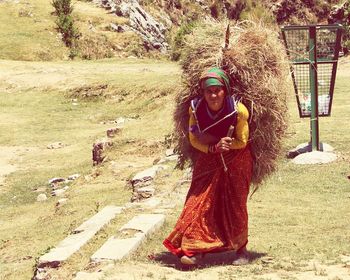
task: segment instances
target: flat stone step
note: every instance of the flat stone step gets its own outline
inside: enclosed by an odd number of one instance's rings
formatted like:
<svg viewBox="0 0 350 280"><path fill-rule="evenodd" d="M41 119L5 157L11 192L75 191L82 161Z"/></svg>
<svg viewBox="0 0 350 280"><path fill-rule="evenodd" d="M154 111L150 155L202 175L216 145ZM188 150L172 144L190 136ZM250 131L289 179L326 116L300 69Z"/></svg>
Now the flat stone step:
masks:
<svg viewBox="0 0 350 280"><path fill-rule="evenodd" d="M120 260L126 257L136 250L145 238L164 224L165 218L165 214L140 214L132 219L126 224L120 228L119 232L123 233L125 231L135 231L134 235L129 238L119 238L113 237L109 238L99 250L95 252L91 258L91 260L97 262L105 260Z"/></svg>
<svg viewBox="0 0 350 280"><path fill-rule="evenodd" d="M73 254L76 252L84 245L104 226L113 219L116 215L121 213L124 208L115 206L107 206L99 212L88 220L86 221L73 231L72 234L67 237L62 241L54 248L44 255L40 257L38 267L46 267L44 266L56 267L60 265L60 263L66 260Z"/></svg>

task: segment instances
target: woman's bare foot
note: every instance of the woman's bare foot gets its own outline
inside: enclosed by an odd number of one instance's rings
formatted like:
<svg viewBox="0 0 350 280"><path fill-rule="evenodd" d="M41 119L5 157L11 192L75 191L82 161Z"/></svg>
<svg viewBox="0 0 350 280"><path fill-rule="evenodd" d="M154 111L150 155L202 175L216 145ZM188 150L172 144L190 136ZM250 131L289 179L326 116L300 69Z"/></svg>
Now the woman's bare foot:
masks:
<svg viewBox="0 0 350 280"><path fill-rule="evenodd" d="M242 248L236 252L236 258L233 262L232 264L235 265L244 265L248 264L250 260L249 258L249 254L245 246L244 248Z"/></svg>
<svg viewBox="0 0 350 280"><path fill-rule="evenodd" d="M185 256L187 255L182 256L180 260L182 264L190 265L194 265L198 264L199 260L203 258L203 255L201 254L197 254L199 255L195 255L191 257Z"/></svg>

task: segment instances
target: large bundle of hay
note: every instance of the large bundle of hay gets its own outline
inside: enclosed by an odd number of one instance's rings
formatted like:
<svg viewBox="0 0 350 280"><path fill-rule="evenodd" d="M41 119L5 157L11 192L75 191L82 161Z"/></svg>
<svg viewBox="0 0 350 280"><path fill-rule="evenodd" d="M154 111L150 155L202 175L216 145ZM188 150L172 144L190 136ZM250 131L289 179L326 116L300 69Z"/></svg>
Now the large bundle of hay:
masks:
<svg viewBox="0 0 350 280"><path fill-rule="evenodd" d="M175 122L175 135L178 141L177 149L180 155L179 167L183 167L188 159L194 160L197 152L188 142L188 123L189 117L188 110L191 99L200 94L198 83L200 76L208 69L215 66L220 67L228 73L233 82L233 94L240 98L250 112L250 140L255 161L252 181L256 189L265 177L272 173L276 168L276 160L281 151L281 145L287 126L287 114L286 97L288 89L287 85L288 65L283 47L278 37L277 33L256 23L248 22L230 27L230 32L226 28L228 23L206 22L197 27L191 35L187 38L183 63L183 77L184 87L176 96L177 105L174 116Z"/></svg>

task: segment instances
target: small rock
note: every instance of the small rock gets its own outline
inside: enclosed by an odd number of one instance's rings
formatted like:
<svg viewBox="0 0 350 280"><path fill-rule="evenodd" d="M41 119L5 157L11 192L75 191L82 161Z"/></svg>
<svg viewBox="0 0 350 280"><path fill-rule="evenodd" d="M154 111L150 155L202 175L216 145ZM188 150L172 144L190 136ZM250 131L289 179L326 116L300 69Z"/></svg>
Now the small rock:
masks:
<svg viewBox="0 0 350 280"><path fill-rule="evenodd" d="M111 128L107 130L107 137L113 138L114 137L121 132L121 129L119 128Z"/></svg>
<svg viewBox="0 0 350 280"><path fill-rule="evenodd" d="M151 193L151 195L153 195L155 191L155 188L153 187L144 187L137 189L137 192L140 193Z"/></svg>
<svg viewBox="0 0 350 280"><path fill-rule="evenodd" d="M126 119L122 117L120 117L114 121L116 122L114 123L120 124L124 124L126 121Z"/></svg>
<svg viewBox="0 0 350 280"><path fill-rule="evenodd" d="M113 23L110 23L110 29L113 31L120 33L127 31L127 30L126 26L117 25Z"/></svg>
<svg viewBox="0 0 350 280"><path fill-rule="evenodd" d="M163 164L168 162L177 161L179 156L177 155L171 155L159 160L157 163L158 164Z"/></svg>
<svg viewBox="0 0 350 280"><path fill-rule="evenodd" d="M53 190L51 193L52 196L62 196L65 192L67 190L61 189L56 189L58 190Z"/></svg>
<svg viewBox="0 0 350 280"><path fill-rule="evenodd" d="M133 193L131 200L132 202L137 201L143 200L152 197L155 191L156 190L152 187L144 187L136 189L135 190Z"/></svg>
<svg viewBox="0 0 350 280"><path fill-rule="evenodd" d="M32 279L33 280L47 280L50 276L49 277L47 270L46 272L45 268L37 268Z"/></svg>
<svg viewBox="0 0 350 280"><path fill-rule="evenodd" d="M65 145L61 142L55 142L53 143L52 143L48 145L47 144L47 149L56 149L63 148Z"/></svg>
<svg viewBox="0 0 350 280"><path fill-rule="evenodd" d="M75 180L81 176L80 174L75 174L68 176L68 178L67 179L71 181Z"/></svg>
<svg viewBox="0 0 350 280"><path fill-rule="evenodd" d="M165 154L167 157L171 156L175 154L174 151L174 149L167 149L165 153Z"/></svg>
<svg viewBox="0 0 350 280"><path fill-rule="evenodd" d="M69 189L69 186L65 186L63 189L64 191L65 189L65 191Z"/></svg>
<svg viewBox="0 0 350 280"><path fill-rule="evenodd" d="M47 182L50 184L53 184L61 182L64 182L65 180L65 178L57 178L59 177L55 178L57 177L51 179Z"/></svg>
<svg viewBox="0 0 350 280"><path fill-rule="evenodd" d="M46 194L39 194L37 197L37 201L40 202L47 200L47 198Z"/></svg>
<svg viewBox="0 0 350 280"><path fill-rule="evenodd" d="M59 199L56 204L56 207L60 207L64 205L68 202L68 199L66 198L61 198L63 199Z"/></svg>
<svg viewBox="0 0 350 280"><path fill-rule="evenodd" d="M152 181L156 175L158 171L158 169L156 166L152 166L154 167L145 170L136 174L131 181L133 186L139 186L148 181Z"/></svg>

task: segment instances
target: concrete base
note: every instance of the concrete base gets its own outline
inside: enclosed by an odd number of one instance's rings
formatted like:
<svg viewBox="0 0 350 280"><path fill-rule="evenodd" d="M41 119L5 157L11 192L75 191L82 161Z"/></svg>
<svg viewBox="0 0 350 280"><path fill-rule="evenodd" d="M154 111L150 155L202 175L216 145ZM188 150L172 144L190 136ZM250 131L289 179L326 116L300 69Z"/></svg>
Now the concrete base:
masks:
<svg viewBox="0 0 350 280"><path fill-rule="evenodd" d="M293 158L292 162L296 164L319 164L328 163L333 161L338 157L333 153L334 149L333 147L325 143L320 143L320 151L312 151L312 147L310 142L308 143L303 143L299 145L294 149L291 150L287 152L287 158Z"/></svg>
<svg viewBox="0 0 350 280"><path fill-rule="evenodd" d="M310 142L306 143L303 143L299 145L295 148L287 152L286 156L288 157L286 158L294 158L299 155L305 153L312 152L312 147ZM331 146L325 143L320 142L320 151L323 152L333 152L334 150L335 149Z"/></svg>
<svg viewBox="0 0 350 280"><path fill-rule="evenodd" d="M295 157L292 161L293 163L298 164L323 164L331 162L337 159L337 156L333 153L329 152L313 151L314 152L309 152L301 154Z"/></svg>

